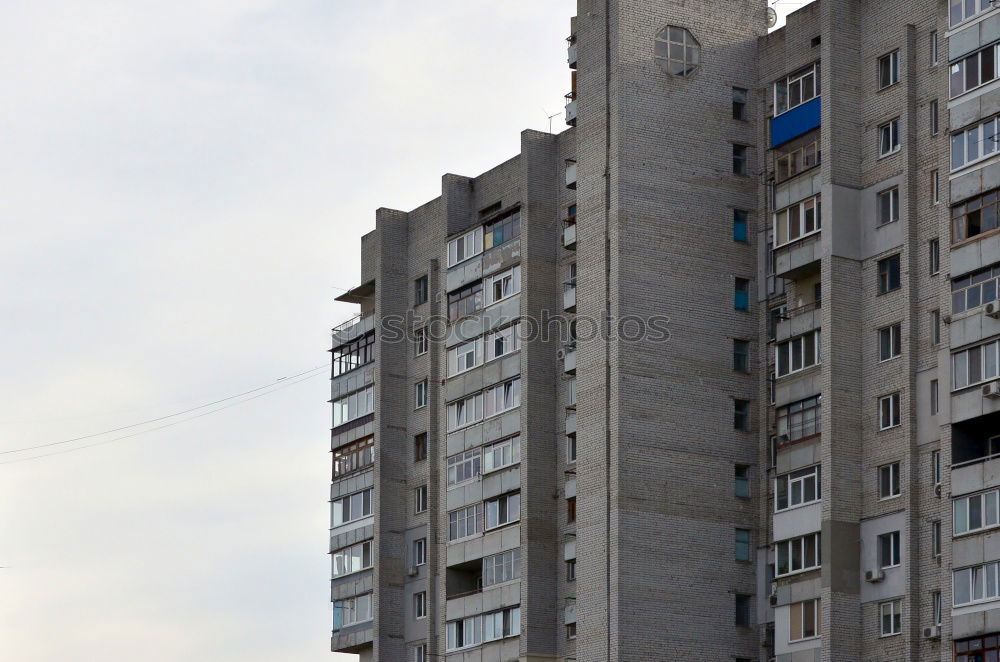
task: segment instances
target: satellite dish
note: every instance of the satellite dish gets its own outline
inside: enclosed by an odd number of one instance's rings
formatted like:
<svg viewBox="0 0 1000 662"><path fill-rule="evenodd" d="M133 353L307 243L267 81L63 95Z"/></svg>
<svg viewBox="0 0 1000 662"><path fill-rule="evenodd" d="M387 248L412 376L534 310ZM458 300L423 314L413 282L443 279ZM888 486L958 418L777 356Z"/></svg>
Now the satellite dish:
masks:
<svg viewBox="0 0 1000 662"><path fill-rule="evenodd" d="M776 11L771 7L767 7L767 27L770 28L774 27L777 21L777 16Z"/></svg>

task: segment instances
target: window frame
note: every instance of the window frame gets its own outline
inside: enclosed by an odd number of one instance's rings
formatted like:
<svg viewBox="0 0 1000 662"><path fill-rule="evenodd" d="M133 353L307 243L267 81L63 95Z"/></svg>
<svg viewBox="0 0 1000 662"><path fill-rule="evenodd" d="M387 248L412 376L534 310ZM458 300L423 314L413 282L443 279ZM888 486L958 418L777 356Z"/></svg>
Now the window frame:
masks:
<svg viewBox="0 0 1000 662"><path fill-rule="evenodd" d="M374 515L374 489L370 487L348 494L339 496L331 501L331 528L337 528ZM355 516L354 511L353 498L360 495L361 509L361 514ZM339 511L340 521L336 520ZM345 509L347 513L346 519L344 515ZM337 506L338 502L340 507L338 512Z"/></svg>
<svg viewBox="0 0 1000 662"><path fill-rule="evenodd" d="M450 456L446 460L446 486L449 488L469 482L478 479L481 475L482 470L481 447L476 447ZM464 467L470 470L469 476L459 479L460 469ZM461 473L464 475L466 469L461 469Z"/></svg>
<svg viewBox="0 0 1000 662"><path fill-rule="evenodd" d="M983 86L997 79L998 75L997 58L999 50L995 42L966 55L950 63L948 76L949 84L949 99L954 99ZM975 83L970 86L971 77L969 66L975 66ZM988 66L992 67L992 76L988 78L983 77L988 70ZM960 84L955 86L957 80Z"/></svg>
<svg viewBox="0 0 1000 662"><path fill-rule="evenodd" d="M888 256L877 261L878 291L879 296L891 293L902 288L901 257L901 253ZM893 272L893 265L895 268L895 275Z"/></svg>
<svg viewBox="0 0 1000 662"><path fill-rule="evenodd" d="M963 169L994 157L1000 153L1000 116L993 115L986 119L978 120L973 124L952 133L949 140L950 152L950 172L954 173Z"/></svg>
<svg viewBox="0 0 1000 662"><path fill-rule="evenodd" d="M877 82L879 91L889 88L899 83L901 78L900 73L900 56L899 48L879 57L877 63Z"/></svg>
<svg viewBox="0 0 1000 662"><path fill-rule="evenodd" d="M483 348L483 364L508 356L520 350L521 346L520 341L520 322L516 321L512 324L504 327L487 333L484 337ZM499 342L506 351L500 354L495 353Z"/></svg>
<svg viewBox="0 0 1000 662"><path fill-rule="evenodd" d="M816 194L774 212L772 216L773 224L773 248L777 249L795 243L822 231L821 194ZM796 220L792 219L792 209L795 209ZM792 237L793 222L795 226L796 235ZM809 214L812 210L812 219L810 223ZM782 223L785 227L782 234ZM783 235L785 240L781 241Z"/></svg>
<svg viewBox="0 0 1000 662"><path fill-rule="evenodd" d="M878 126L879 148L879 158L885 158L901 151L902 146L900 134L900 117L896 117Z"/></svg>
<svg viewBox="0 0 1000 662"><path fill-rule="evenodd" d="M482 535L484 528L484 502L477 502L448 512L448 525L447 542L452 543L473 538ZM452 537L453 529L457 537ZM465 535L457 535L463 531Z"/></svg>
<svg viewBox="0 0 1000 662"><path fill-rule="evenodd" d="M427 302L429 298L429 280L427 275L425 274L414 279L414 307L415 307Z"/></svg>
<svg viewBox="0 0 1000 662"><path fill-rule="evenodd" d="M821 164L821 144L818 138L813 141L775 156L774 161L774 173L775 183L781 183L789 180Z"/></svg>
<svg viewBox="0 0 1000 662"><path fill-rule="evenodd" d="M902 356L902 344L901 321L897 323L878 329L878 351L879 363L884 363Z"/></svg>
<svg viewBox="0 0 1000 662"><path fill-rule="evenodd" d="M334 601L334 631L339 632L345 628L354 626L374 620L373 599L373 592L368 592L363 594ZM362 613L358 606L363 602L367 603L367 616L357 617ZM353 618L349 621L346 620L345 614L351 614ZM346 605L350 603L350 608Z"/></svg>
<svg viewBox="0 0 1000 662"><path fill-rule="evenodd" d="M448 321L452 323L478 313L483 309L484 294L483 281L479 280L467 284L448 293Z"/></svg>
<svg viewBox="0 0 1000 662"><path fill-rule="evenodd" d="M733 157L732 172L735 175L745 177L749 176L749 171L750 147L741 143L732 143L732 159Z"/></svg>
<svg viewBox="0 0 1000 662"><path fill-rule="evenodd" d="M374 465L375 457L375 448L374 435L368 435L355 441L340 446L333 450L333 461L332 465L333 473L332 479L335 481L353 473L364 470Z"/></svg>
<svg viewBox="0 0 1000 662"><path fill-rule="evenodd" d="M416 568L427 564L427 538L425 537L412 540L411 561Z"/></svg>
<svg viewBox="0 0 1000 662"><path fill-rule="evenodd" d="M522 223L520 207L516 207L484 223L483 228L483 253L513 241L519 239Z"/></svg>
<svg viewBox="0 0 1000 662"><path fill-rule="evenodd" d="M751 370L750 341L733 338L733 370L738 373L749 374Z"/></svg>
<svg viewBox="0 0 1000 662"><path fill-rule="evenodd" d="M521 403L521 376L517 376L487 387L483 391L483 420L498 416L519 407Z"/></svg>
<svg viewBox="0 0 1000 662"><path fill-rule="evenodd" d="M332 356L332 377L338 377L370 364L375 361L375 334L374 329L348 342L339 345L331 350Z"/></svg>
<svg viewBox="0 0 1000 662"><path fill-rule="evenodd" d="M520 522L520 491L512 491L484 501L485 521L483 531L485 532L494 530Z"/></svg>
<svg viewBox="0 0 1000 662"><path fill-rule="evenodd" d="M1000 527L1000 489L995 488L971 494L959 496L952 499L953 538L979 533ZM974 509L972 505L973 500L978 501L978 526L973 527L974 519ZM964 508L959 506L964 503ZM960 529L960 522L963 528Z"/></svg>
<svg viewBox="0 0 1000 662"><path fill-rule="evenodd" d="M700 69L701 63L700 51L701 47L700 43L689 30L680 26L666 25L654 36L654 59L664 72L671 76L681 78L690 78ZM684 56L680 59L674 56L678 50ZM675 30L680 31L678 40Z"/></svg>
<svg viewBox="0 0 1000 662"><path fill-rule="evenodd" d="M414 330L414 357L423 356L429 352L429 336L427 327L423 326Z"/></svg>
<svg viewBox="0 0 1000 662"><path fill-rule="evenodd" d="M337 428L368 415L374 413L374 385L370 385L342 396L333 401L333 428Z"/></svg>
<svg viewBox="0 0 1000 662"><path fill-rule="evenodd" d="M482 576L483 588L499 585L516 580L520 578L520 563L521 557L520 546L494 554L484 556L482 560Z"/></svg>
<svg viewBox="0 0 1000 662"><path fill-rule="evenodd" d="M772 84L773 98L773 117L777 117L821 96L820 62L815 62L777 80ZM793 105L789 93L790 88L795 83L799 83L799 101ZM803 81L811 77L812 89L808 98L804 98L802 93ZM779 90L783 86L785 91L783 103L779 99Z"/></svg>
<svg viewBox="0 0 1000 662"><path fill-rule="evenodd" d="M732 86L732 115L734 120L741 121L748 121L748 113L747 113L749 98L749 89Z"/></svg>
<svg viewBox="0 0 1000 662"><path fill-rule="evenodd" d="M893 393L888 394L879 397L879 431L883 431L902 426L901 409L901 392L898 391ZM888 416L889 425L886 424L886 414L890 415ZM888 409L885 408L888 404Z"/></svg>
<svg viewBox="0 0 1000 662"><path fill-rule="evenodd" d="M447 263L449 269L483 253L483 235L484 229L482 225L477 227L449 241L447 248ZM470 239L472 243L472 251L467 250ZM459 256L459 246L462 250Z"/></svg>
<svg viewBox="0 0 1000 662"><path fill-rule="evenodd" d="M785 577L815 570L822 567L821 552L821 532L815 532L775 542L775 577ZM781 564L782 547L786 547L784 554L788 569L784 572L780 572ZM794 562L796 553L795 546L799 547L797 552L801 566L794 569ZM806 559L807 554L810 550L810 546L806 541L811 538L813 539L811 550L813 559ZM807 560L811 561L812 565L806 565Z"/></svg>
<svg viewBox="0 0 1000 662"><path fill-rule="evenodd" d="M883 190L877 193L876 197L877 227L883 227L900 220L900 194L898 185ZM886 211L889 215L886 219Z"/></svg>
<svg viewBox="0 0 1000 662"><path fill-rule="evenodd" d="M483 353L484 338L476 338L456 345L448 349L447 360L447 377L450 378L467 372L483 365L484 351ZM471 354L471 364L469 364L468 358Z"/></svg>
<svg viewBox="0 0 1000 662"><path fill-rule="evenodd" d="M775 496L774 505L776 513L785 512L808 506L822 501L822 473L820 464L809 466L775 476L774 483ZM811 481L813 498L806 501L807 487ZM798 503L792 503L797 487L799 498ZM786 505L782 506L782 495L785 495L783 500Z"/></svg>
<svg viewBox="0 0 1000 662"><path fill-rule="evenodd" d="M421 591L413 593L414 620L421 620L426 619L428 615L427 600L427 591Z"/></svg>
<svg viewBox="0 0 1000 662"><path fill-rule="evenodd" d="M749 563L753 561L753 538L751 529L739 527L734 527L734 561L741 563ZM740 539L745 537L745 541Z"/></svg>
<svg viewBox="0 0 1000 662"><path fill-rule="evenodd" d="M941 269L940 262L940 239L935 237L928 241L929 271L929 275L933 276L939 274Z"/></svg>
<svg viewBox="0 0 1000 662"><path fill-rule="evenodd" d="M989 0L980 0L977 2L973 0L974 10L971 14L965 14L965 9L968 3L964 0L950 0L948 13L949 21L949 27L953 28L986 12L990 11L993 7ZM956 7L961 16L956 19L955 11Z"/></svg>
<svg viewBox="0 0 1000 662"><path fill-rule="evenodd" d="M879 534L877 538L877 548L879 568L884 570L902 566L901 532L899 530Z"/></svg>
<svg viewBox="0 0 1000 662"><path fill-rule="evenodd" d="M952 314L956 315L977 310L988 303L998 301L998 292L1000 292L1000 264L987 266L989 267L964 274L951 280L950 287Z"/></svg>
<svg viewBox="0 0 1000 662"><path fill-rule="evenodd" d="M821 434L822 395L820 394L775 408L777 438L783 435L788 435L787 443L795 442ZM801 433L796 435L796 431Z"/></svg>
<svg viewBox="0 0 1000 662"><path fill-rule="evenodd" d="M365 540L365 541L335 550L332 554L332 578L336 579L364 571L373 567L374 555L373 540ZM338 556L340 556L345 560L341 567L347 568L338 573ZM354 568L354 558L360 558L360 565ZM354 554L355 548L359 548L359 555ZM365 562L366 555L368 560L366 565Z"/></svg>
<svg viewBox="0 0 1000 662"><path fill-rule="evenodd" d="M517 465L521 462L520 433L499 440L482 446L482 475L501 470ZM486 458L495 457L499 451L501 458L509 455L510 460L504 463L492 466L488 466L492 462Z"/></svg>
<svg viewBox="0 0 1000 662"><path fill-rule="evenodd" d="M951 353L951 363L952 393L984 385L1000 379L1000 340L993 340L988 342L976 344ZM972 372L975 363L975 369L976 373ZM973 380L974 375L979 378ZM964 363L964 368L960 368Z"/></svg>
<svg viewBox="0 0 1000 662"><path fill-rule="evenodd" d="M740 312L750 312L750 301L751 279L737 276L734 279L734 310Z"/></svg>
<svg viewBox="0 0 1000 662"><path fill-rule="evenodd" d="M787 340L775 344L775 378L780 379L790 376L822 364L822 329L815 329L804 334L792 337ZM812 346L811 356L809 350L810 342ZM795 368L797 358L799 367ZM784 365L785 370L781 371Z"/></svg>
<svg viewBox="0 0 1000 662"><path fill-rule="evenodd" d="M879 603L880 638L900 635L902 632L902 619L901 600L898 599ZM886 618L887 614L889 618L889 632L886 631ZM888 615L886 612L886 607L888 607Z"/></svg>
<svg viewBox="0 0 1000 662"><path fill-rule="evenodd" d="M429 501L428 486L425 484L414 488L414 514L419 514L427 512L429 506L428 501Z"/></svg>
<svg viewBox="0 0 1000 662"><path fill-rule="evenodd" d="M822 618L819 597L790 604L788 609L789 613L789 620L788 643L794 643L817 639L821 637L821 622ZM811 606L812 618L812 634L807 634L806 619L809 614L806 608L807 604ZM798 638L794 638L794 634L797 629L803 635ZM800 627L796 628L793 626L797 615Z"/></svg>
<svg viewBox="0 0 1000 662"><path fill-rule="evenodd" d="M428 379L424 379L414 384L414 410L419 410L428 406Z"/></svg>
<svg viewBox="0 0 1000 662"><path fill-rule="evenodd" d="M994 602L1000 599L1000 562L996 561L987 562L959 568L953 570L952 575L953 607L957 608L967 606ZM968 601L959 602L960 595L965 596L968 589ZM960 593L959 588L960 584L964 584L965 588Z"/></svg>
<svg viewBox="0 0 1000 662"><path fill-rule="evenodd" d="M483 392L476 392L451 402L446 405L446 428L449 433L480 423L483 419ZM471 411L471 417L465 416L459 417L460 412L468 412Z"/></svg>
<svg viewBox="0 0 1000 662"><path fill-rule="evenodd" d="M901 496L901 466L899 461L878 466L877 470L878 484L878 495L879 501L885 501Z"/></svg>
<svg viewBox="0 0 1000 662"><path fill-rule="evenodd" d="M513 267L489 276L485 276L483 281L484 309L518 295L521 290L521 265L514 265ZM499 284L501 292L499 297L494 296L494 288Z"/></svg>

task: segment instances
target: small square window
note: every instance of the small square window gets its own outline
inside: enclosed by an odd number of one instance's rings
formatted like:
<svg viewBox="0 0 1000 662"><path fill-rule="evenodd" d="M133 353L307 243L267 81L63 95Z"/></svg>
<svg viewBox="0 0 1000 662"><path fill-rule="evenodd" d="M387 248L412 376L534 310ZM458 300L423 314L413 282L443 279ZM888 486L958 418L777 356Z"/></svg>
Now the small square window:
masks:
<svg viewBox="0 0 1000 662"><path fill-rule="evenodd" d="M879 400L880 430L885 430L901 425L900 408L900 393L893 393L893 394L881 397Z"/></svg>
<svg viewBox="0 0 1000 662"><path fill-rule="evenodd" d="M749 303L750 285L750 281L744 278L736 277L734 284L734 309L740 311L749 311L750 307Z"/></svg>
<svg viewBox="0 0 1000 662"><path fill-rule="evenodd" d="M900 495L901 491L900 480L900 464L896 462L879 467L878 471L879 477L879 496L880 500L892 498Z"/></svg>
<svg viewBox="0 0 1000 662"><path fill-rule="evenodd" d="M750 467L747 465L735 465L734 477L735 483L735 496L739 498L750 498Z"/></svg>
<svg viewBox="0 0 1000 662"><path fill-rule="evenodd" d="M886 156L894 153L900 150L900 122L899 118L895 118L878 127L879 136L879 153L880 157Z"/></svg>
<svg viewBox="0 0 1000 662"><path fill-rule="evenodd" d="M748 173L748 166L747 162L748 158L748 147L744 145L734 144L733 147L733 173L739 175L746 176Z"/></svg>
<svg viewBox="0 0 1000 662"><path fill-rule="evenodd" d="M750 404L749 400L739 399L734 399L734 429L744 431L750 431Z"/></svg>
<svg viewBox="0 0 1000 662"><path fill-rule="evenodd" d="M751 596L743 594L735 594L735 626L748 627L752 626L751 619Z"/></svg>
<svg viewBox="0 0 1000 662"><path fill-rule="evenodd" d="M415 513L419 514L428 510L428 489L426 484L415 488L414 493Z"/></svg>
<svg viewBox="0 0 1000 662"><path fill-rule="evenodd" d="M414 281L414 306L425 303L428 299L428 278L426 275L418 278Z"/></svg>
<svg viewBox="0 0 1000 662"><path fill-rule="evenodd" d="M750 373L750 345L749 341L743 340L733 340L733 369L738 372L745 373Z"/></svg>
<svg viewBox="0 0 1000 662"><path fill-rule="evenodd" d="M751 561L751 533L749 529L736 528L735 531L735 561L747 562Z"/></svg>
<svg viewBox="0 0 1000 662"><path fill-rule="evenodd" d="M901 355L901 324L896 324L879 330L879 361L886 361Z"/></svg>
<svg viewBox="0 0 1000 662"><path fill-rule="evenodd" d="M427 433L421 433L414 436L414 461L422 461L427 459Z"/></svg>
<svg viewBox="0 0 1000 662"><path fill-rule="evenodd" d="M878 261L878 294L884 294L901 288L901 259L899 254Z"/></svg>
<svg viewBox="0 0 1000 662"><path fill-rule="evenodd" d="M893 187L878 194L878 225L882 226L899 220L899 208L900 200L898 187Z"/></svg>
<svg viewBox="0 0 1000 662"><path fill-rule="evenodd" d="M878 65L878 77L879 89L883 89L899 82L900 78L899 51L897 50L883 56L879 58Z"/></svg>
<svg viewBox="0 0 1000 662"><path fill-rule="evenodd" d="M743 88L733 87L732 90L732 111L733 119L747 121L747 90Z"/></svg>
<svg viewBox="0 0 1000 662"><path fill-rule="evenodd" d="M745 210L733 209L733 239L738 242L745 243L749 242L749 230L748 225L749 213Z"/></svg>

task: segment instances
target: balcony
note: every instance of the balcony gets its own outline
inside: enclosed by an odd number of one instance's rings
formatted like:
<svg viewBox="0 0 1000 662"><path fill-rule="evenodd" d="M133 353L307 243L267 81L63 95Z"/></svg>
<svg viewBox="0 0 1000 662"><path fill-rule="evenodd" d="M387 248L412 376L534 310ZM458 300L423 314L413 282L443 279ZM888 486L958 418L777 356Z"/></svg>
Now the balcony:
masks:
<svg viewBox="0 0 1000 662"><path fill-rule="evenodd" d="M577 69L577 46L575 36L572 36L568 39L567 58L569 68L573 69Z"/></svg>
<svg viewBox="0 0 1000 662"><path fill-rule="evenodd" d="M563 233L563 246L570 250L575 250L577 239L577 231L575 222L565 226Z"/></svg>
<svg viewBox="0 0 1000 662"><path fill-rule="evenodd" d="M771 133L771 147L775 148L821 126L821 97L817 97L771 119L770 123Z"/></svg>
<svg viewBox="0 0 1000 662"><path fill-rule="evenodd" d="M575 312L576 308L576 285L575 278L565 284L566 286L563 292L563 309L567 312Z"/></svg>
<svg viewBox="0 0 1000 662"><path fill-rule="evenodd" d="M820 328L822 324L821 302L813 302L787 311L776 323L774 335L774 340L779 343L783 342L797 336L801 336L809 332Z"/></svg>
<svg viewBox="0 0 1000 662"><path fill-rule="evenodd" d="M577 162L574 160L566 160L565 179L565 183L567 188L574 190L577 188Z"/></svg>
<svg viewBox="0 0 1000 662"><path fill-rule="evenodd" d="M371 314L366 315L359 315L344 322L332 329L332 346L337 347L374 330L375 315Z"/></svg>
<svg viewBox="0 0 1000 662"><path fill-rule="evenodd" d="M565 109L565 120L567 125L572 126L576 126L577 120L577 101L572 93L565 95L566 102Z"/></svg>
<svg viewBox="0 0 1000 662"><path fill-rule="evenodd" d="M564 371L567 374L576 374L576 348L574 344L573 346L569 346L560 351L563 351Z"/></svg>
<svg viewBox="0 0 1000 662"><path fill-rule="evenodd" d="M823 250L821 239L822 231L817 231L811 234L773 249L774 253L774 275L781 278L793 280L818 273Z"/></svg>

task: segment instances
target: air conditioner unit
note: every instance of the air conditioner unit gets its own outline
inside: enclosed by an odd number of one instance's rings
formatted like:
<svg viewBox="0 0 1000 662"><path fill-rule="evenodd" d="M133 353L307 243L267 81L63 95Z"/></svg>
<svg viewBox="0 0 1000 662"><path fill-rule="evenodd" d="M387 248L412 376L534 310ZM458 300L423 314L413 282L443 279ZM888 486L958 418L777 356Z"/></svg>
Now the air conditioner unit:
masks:
<svg viewBox="0 0 1000 662"><path fill-rule="evenodd" d="M940 639L940 626L930 626L928 627L924 627L922 633L924 639Z"/></svg>
<svg viewBox="0 0 1000 662"><path fill-rule="evenodd" d="M566 350L564 349L561 349L557 350L556 355L557 360L564 360L566 356Z"/></svg>
<svg viewBox="0 0 1000 662"><path fill-rule="evenodd" d="M983 385L982 389L982 393L984 397L995 398L1000 398L1000 381L996 381Z"/></svg>
<svg viewBox="0 0 1000 662"><path fill-rule="evenodd" d="M410 567L409 565L407 572L408 576L414 577L418 574L418 570L417 566L413 565L411 565Z"/></svg>
<svg viewBox="0 0 1000 662"><path fill-rule="evenodd" d="M876 583L882 581L884 578L884 572L880 569L874 569L865 571L865 581L872 583Z"/></svg>
<svg viewBox="0 0 1000 662"><path fill-rule="evenodd" d="M989 317L996 319L1000 319L1000 305L996 302L989 302L984 308L984 314Z"/></svg>

